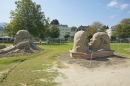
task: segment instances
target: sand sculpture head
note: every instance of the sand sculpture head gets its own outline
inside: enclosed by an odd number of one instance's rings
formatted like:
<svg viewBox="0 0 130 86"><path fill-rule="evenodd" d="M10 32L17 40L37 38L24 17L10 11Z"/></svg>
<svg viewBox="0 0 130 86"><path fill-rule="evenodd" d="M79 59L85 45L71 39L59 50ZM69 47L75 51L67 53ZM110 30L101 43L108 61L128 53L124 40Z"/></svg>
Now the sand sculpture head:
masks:
<svg viewBox="0 0 130 86"><path fill-rule="evenodd" d="M19 30L16 34L15 36L14 45L19 44L17 43L21 42L26 39L31 39L31 36L27 30Z"/></svg>
<svg viewBox="0 0 130 86"><path fill-rule="evenodd" d="M79 31L75 34L74 38L74 42L73 49L72 48L71 52L78 52L87 53L89 50L88 42L88 38L85 31Z"/></svg>
<svg viewBox="0 0 130 86"><path fill-rule="evenodd" d="M20 30L16 33L14 43L13 45L17 47L16 48L20 49L24 49L23 48L28 51L31 52L34 50L39 50L39 48L34 44L32 39L32 35L30 35L30 33L26 30Z"/></svg>
<svg viewBox="0 0 130 86"><path fill-rule="evenodd" d="M28 31L26 30L19 30L16 34L14 42L14 44L17 48L21 49L25 48L27 50L39 50L39 49L33 42L32 37Z"/></svg>
<svg viewBox="0 0 130 86"><path fill-rule="evenodd" d="M110 47L110 39L107 33L103 32L98 32L93 35L93 36L90 40L89 46L90 50L94 51L98 51L103 50L107 51L111 50Z"/></svg>

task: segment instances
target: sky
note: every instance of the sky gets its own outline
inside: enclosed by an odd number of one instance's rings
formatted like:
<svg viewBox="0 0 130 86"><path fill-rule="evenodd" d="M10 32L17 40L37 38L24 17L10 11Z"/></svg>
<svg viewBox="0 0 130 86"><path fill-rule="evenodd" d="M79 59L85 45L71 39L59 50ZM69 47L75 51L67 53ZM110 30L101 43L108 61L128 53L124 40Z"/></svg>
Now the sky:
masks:
<svg viewBox="0 0 130 86"><path fill-rule="evenodd" d="M74 26L78 27L82 25L83 26L91 25L94 22L100 22L104 25L108 25L110 27L120 23L121 20L125 18L130 18L130 0L32 0L32 1L37 3L35 4L40 4L41 6L42 12L44 12L45 16L50 18L50 21L54 20L52 19L56 19L58 20L60 24L67 25L70 27ZM19 1L17 0L0 0L0 22L4 22L9 23L10 21L10 14L11 10L15 10L16 8L15 1Z"/></svg>

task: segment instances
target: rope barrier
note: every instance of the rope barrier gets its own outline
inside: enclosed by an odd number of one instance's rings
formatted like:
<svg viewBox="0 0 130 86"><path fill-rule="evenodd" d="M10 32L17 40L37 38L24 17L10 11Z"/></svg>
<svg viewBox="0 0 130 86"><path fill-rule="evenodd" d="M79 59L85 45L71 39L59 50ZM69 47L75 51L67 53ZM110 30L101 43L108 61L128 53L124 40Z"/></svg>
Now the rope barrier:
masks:
<svg viewBox="0 0 130 86"><path fill-rule="evenodd" d="M89 69L91 66L91 64L93 52L91 54L90 64L89 62Z"/></svg>

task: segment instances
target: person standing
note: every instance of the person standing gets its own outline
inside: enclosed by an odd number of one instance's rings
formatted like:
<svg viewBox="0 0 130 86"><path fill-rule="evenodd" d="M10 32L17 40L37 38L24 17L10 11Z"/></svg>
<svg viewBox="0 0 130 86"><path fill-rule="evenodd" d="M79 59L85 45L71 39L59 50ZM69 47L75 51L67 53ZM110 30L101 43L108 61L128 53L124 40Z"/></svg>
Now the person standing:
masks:
<svg viewBox="0 0 130 86"><path fill-rule="evenodd" d="M48 45L50 42L49 37L47 40Z"/></svg>
<svg viewBox="0 0 130 86"><path fill-rule="evenodd" d="M42 44L42 40L40 38L39 43Z"/></svg>

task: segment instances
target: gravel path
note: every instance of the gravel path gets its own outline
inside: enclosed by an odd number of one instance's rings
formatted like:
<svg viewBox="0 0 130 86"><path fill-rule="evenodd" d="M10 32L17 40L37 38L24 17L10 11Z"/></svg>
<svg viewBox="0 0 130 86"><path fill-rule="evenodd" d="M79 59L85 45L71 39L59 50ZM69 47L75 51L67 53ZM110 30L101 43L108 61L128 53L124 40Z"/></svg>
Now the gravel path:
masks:
<svg viewBox="0 0 130 86"><path fill-rule="evenodd" d="M60 55L56 58L59 60L60 60L65 67L65 68L58 69L63 75L60 76L55 79L56 82L60 83L59 86L129 86L130 84L130 59L126 58L124 58L116 56L111 57L97 58L90 61L91 60L78 59L74 59L70 58L69 53L65 53L65 54Z"/></svg>

